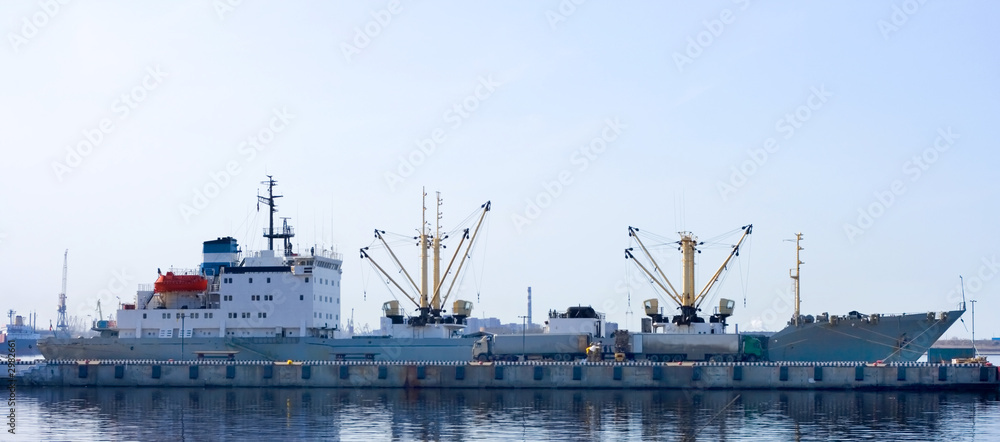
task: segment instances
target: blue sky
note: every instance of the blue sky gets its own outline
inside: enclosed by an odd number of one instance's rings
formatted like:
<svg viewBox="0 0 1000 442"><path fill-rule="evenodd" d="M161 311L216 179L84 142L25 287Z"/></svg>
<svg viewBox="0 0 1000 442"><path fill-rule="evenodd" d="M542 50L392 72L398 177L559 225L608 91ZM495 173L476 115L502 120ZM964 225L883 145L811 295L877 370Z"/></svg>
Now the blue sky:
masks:
<svg viewBox="0 0 1000 442"><path fill-rule="evenodd" d="M342 315L375 325L382 302L393 298L356 251L371 242L372 228L408 234L419 227L421 187L443 192L446 228L490 199L493 208L472 269L458 296L476 302L475 314L516 322L524 312L526 286L534 287L534 317L575 304L593 305L627 327L638 328L642 300L656 295L623 257L629 225L670 238L683 229L708 239L753 222L752 239L716 295L739 299L733 320L743 329L780 329L791 313L788 269L794 265L793 233L803 231L803 313L918 312L954 309L960 273L981 317L976 335L1000 336L989 316L998 309L998 191L991 178L998 164L996 149L1000 70L995 44L1000 32L988 21L1000 11L992 2L584 2L259 2L3 2L0 21L6 44L0 49L0 138L7 191L0 196L0 264L5 282L3 307L54 319L64 249L70 249L69 313L91 315L99 298L106 306L132 298L137 284L152 283L157 268L198 266L202 241L232 234L248 250L262 247L255 197L267 173L279 180L282 216L291 216L301 246L334 244L345 257ZM724 246L699 255L699 288L724 258ZM666 249L661 264L678 284L679 255ZM413 270L417 264L417 249L397 249ZM946 336L969 336L960 322Z"/></svg>

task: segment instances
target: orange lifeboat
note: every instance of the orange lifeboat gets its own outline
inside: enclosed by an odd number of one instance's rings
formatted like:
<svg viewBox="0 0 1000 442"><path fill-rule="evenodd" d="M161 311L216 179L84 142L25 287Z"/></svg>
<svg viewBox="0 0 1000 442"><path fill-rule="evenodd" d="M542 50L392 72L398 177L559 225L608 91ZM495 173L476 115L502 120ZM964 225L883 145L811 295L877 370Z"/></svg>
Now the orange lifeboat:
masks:
<svg viewBox="0 0 1000 442"><path fill-rule="evenodd" d="M165 274L161 274L154 284L154 293L180 292L187 291L193 291L198 292L207 290L207 279L199 275L175 275L172 271Z"/></svg>

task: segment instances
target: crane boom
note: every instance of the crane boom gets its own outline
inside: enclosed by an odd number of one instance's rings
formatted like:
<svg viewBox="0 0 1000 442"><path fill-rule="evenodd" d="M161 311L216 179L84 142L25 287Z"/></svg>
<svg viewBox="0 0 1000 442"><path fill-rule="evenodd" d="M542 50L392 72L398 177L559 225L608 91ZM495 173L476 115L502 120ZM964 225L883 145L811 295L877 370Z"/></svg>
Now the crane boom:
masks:
<svg viewBox="0 0 1000 442"><path fill-rule="evenodd" d="M377 270L381 273L409 299L413 302L419 306L419 302L404 289L373 259L365 251L366 247L359 250L362 258L368 258L371 263L375 266Z"/></svg>
<svg viewBox="0 0 1000 442"><path fill-rule="evenodd" d="M629 226L629 236L635 238L644 254L652 263L654 267L670 289L663 288L670 296L679 302L680 296L670 282L663 272L661 267L657 263L641 240L638 236L638 230L631 226ZM639 263L635 261L630 252L626 257L632 257L634 262ZM662 284L658 284L662 287Z"/></svg>
<svg viewBox="0 0 1000 442"><path fill-rule="evenodd" d="M725 269L732 257L738 255L740 246L747 237L752 232L752 224L743 227L744 232L737 244L733 247L731 252L726 259L696 298L695 305L697 308L705 298L707 294L718 279L723 270Z"/></svg>
<svg viewBox="0 0 1000 442"><path fill-rule="evenodd" d="M466 259L469 255L469 252L475 241L478 233L488 211L490 211L491 206L491 202L488 201L480 207L484 210L482 212L464 253L454 276L446 294L445 293L444 300L446 301L450 295L451 291L454 287ZM458 253L457 249L456 253Z"/></svg>

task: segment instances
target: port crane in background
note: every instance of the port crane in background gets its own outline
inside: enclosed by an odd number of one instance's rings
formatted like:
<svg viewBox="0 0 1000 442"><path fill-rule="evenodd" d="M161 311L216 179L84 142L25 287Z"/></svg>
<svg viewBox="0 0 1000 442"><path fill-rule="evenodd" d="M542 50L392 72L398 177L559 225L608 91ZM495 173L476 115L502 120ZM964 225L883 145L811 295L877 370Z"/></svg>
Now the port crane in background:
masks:
<svg viewBox="0 0 1000 442"><path fill-rule="evenodd" d="M68 327L68 323L66 315L67 282L68 260L68 248L64 253L64 263L62 273L62 282L61 291L59 295L58 313L56 326L59 332L65 337L69 337Z"/></svg>

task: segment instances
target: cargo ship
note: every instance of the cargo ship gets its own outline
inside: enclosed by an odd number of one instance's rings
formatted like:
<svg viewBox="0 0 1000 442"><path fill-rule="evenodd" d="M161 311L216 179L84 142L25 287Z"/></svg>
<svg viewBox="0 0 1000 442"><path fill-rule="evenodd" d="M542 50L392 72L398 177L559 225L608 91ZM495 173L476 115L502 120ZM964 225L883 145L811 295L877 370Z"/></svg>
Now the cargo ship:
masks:
<svg viewBox="0 0 1000 442"><path fill-rule="evenodd" d="M642 237L663 238L629 226L629 235L635 245L625 250L625 254L651 283L662 297L644 300L643 305L647 317L643 318L640 333L610 329L602 314L589 307L571 307L564 313L551 312L545 331L553 334L484 337L476 343L473 356L480 361L504 361L528 359L560 361L583 358L588 347L595 345L600 348L600 358L614 357L621 360L660 362L702 361L707 362L845 362L892 363L917 361L964 312L964 306L954 311L900 314L863 314L856 311L840 316L824 313L815 317L800 314L799 257L801 234L796 235L796 267L789 273L795 285L795 312L785 328L777 332L729 333L726 320L733 315L735 302L722 297L711 315L701 315L701 306L751 233L752 225L741 226L742 234L718 269L700 291L696 290L694 278L695 257L703 243L690 232L680 232L681 240L661 245L678 248L681 253L682 269L680 290L675 289ZM679 314L668 316L660 306L660 299L673 301Z"/></svg>
<svg viewBox="0 0 1000 442"><path fill-rule="evenodd" d="M427 249L432 250L437 263L441 246L440 230L433 236L425 226L421 231L422 280L418 313L411 317L393 300L382 307L392 326L380 336L355 336L341 328L341 295L342 255L332 250L293 251L294 230L286 218L277 230L274 225L276 210L275 180L268 175L266 196L258 196L269 212L269 223L262 236L268 240L268 248L245 257L236 239L225 237L203 242L203 261L197 269L159 271L155 283L139 286L134 302L121 305L114 320L96 320L92 328L101 335L93 338L50 337L37 343L46 360L127 359L180 360L215 358L246 360L468 360L475 337L464 337L465 318L472 312L472 302L455 300L450 315L442 307L451 291L435 265L434 281L427 279ZM488 202L482 206L477 232L490 206ZM473 244L466 228L463 243ZM459 244L454 253L469 252ZM283 247L275 248L275 239L283 243ZM456 277L461 265L451 276Z"/></svg>
<svg viewBox="0 0 1000 442"><path fill-rule="evenodd" d="M646 300L644 305L648 318L644 319L643 332L659 331L675 335L675 339L655 338L658 334L638 335L634 340L670 342L656 347L671 349L651 351L648 344L639 353L652 360L668 357L672 360L688 359L692 351L698 359L706 357L699 347L715 346L706 359L726 362L755 360L813 362L844 361L885 362L916 362L965 311L963 303L958 310L907 314L862 314L855 310L845 315L822 314L817 316L800 314L800 257L802 234L796 234L796 265L789 273L794 285L794 313L784 329L774 333L740 333L724 338L726 320L732 313L734 303L724 298L708 322L697 314L700 304L718 280L732 257L737 256L744 239L752 232L752 224L742 227L744 233L723 264L699 293L694 291L694 257L701 243L690 232L681 232L681 239L676 243L682 254L682 291L675 291L641 239L639 229L629 227L629 233L642 253L654 265L646 267L632 255L633 248L626 250L626 257L632 259L657 288L678 305L679 315L668 317L657 312L657 299Z"/></svg>
<svg viewBox="0 0 1000 442"><path fill-rule="evenodd" d="M490 336L466 331L466 320L472 312L472 302L454 300L450 315L445 309L491 205L483 203L469 225L450 234L440 231L441 212L436 211L437 228L430 232L425 203L421 233L414 238L420 251L419 278L413 278L393 251L382 230L375 230L375 242L359 251L400 298L383 304L386 325L378 336L355 336L340 327L342 256L333 250L293 251L290 240L295 234L287 219L275 230L275 180L268 176L266 196L257 197L269 209L270 221L263 234L269 247L244 258L235 238L220 238L203 242L204 260L197 269L159 271L155 283L138 288L135 302L123 304L115 320L96 320L93 327L101 335L93 338L51 337L37 343L45 359L120 359L183 360L211 357L247 360L314 360L447 361L532 359L566 361L582 358L594 344L604 356L658 362L705 361L712 362L795 361L915 361L962 315L964 309L939 313L889 315L863 314L804 316L799 314L798 263L795 270L796 293L795 314L785 329L775 333L729 333L727 321L733 313L735 302L722 298L712 315L701 315L701 305L752 231L752 225L742 226L742 236L701 292L695 290L694 257L702 243L691 232L682 232L677 244L682 256L681 291L675 290L641 238L640 230L629 226L629 235L637 244L624 252L660 292L661 298L644 301L645 315L640 332L611 329L603 315L588 307L572 307L564 313L551 311L543 334L533 335ZM460 240L449 260L441 256L442 241L452 235ZM659 305L660 299L674 301L679 314L667 315ZM284 241L283 250L275 250L274 240ZM409 300L414 310L402 307ZM632 252L646 258L643 264Z"/></svg>
<svg viewBox="0 0 1000 442"><path fill-rule="evenodd" d="M8 324L0 332L0 344L12 351L18 359L28 357L36 357L40 355L37 346L37 342L41 336L36 330L33 321L26 321L27 318L16 314L15 310L9 310L8 314L9 320Z"/></svg>

